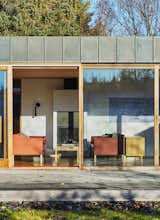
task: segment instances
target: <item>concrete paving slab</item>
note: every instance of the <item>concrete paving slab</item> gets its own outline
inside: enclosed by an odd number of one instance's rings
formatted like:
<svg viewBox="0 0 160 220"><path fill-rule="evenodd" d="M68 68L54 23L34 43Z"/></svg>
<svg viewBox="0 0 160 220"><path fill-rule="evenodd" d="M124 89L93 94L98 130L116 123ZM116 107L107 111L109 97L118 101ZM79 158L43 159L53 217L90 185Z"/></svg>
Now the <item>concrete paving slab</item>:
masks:
<svg viewBox="0 0 160 220"><path fill-rule="evenodd" d="M0 201L6 202L11 201L16 201L20 202L25 201L70 201L74 202L87 201L160 201L160 191L158 190L153 191L148 189L147 193L145 190L138 191L140 190L129 190L131 191L125 190L88 190L76 189L74 190L29 190L31 191L25 190L21 191L17 190L11 191L0 191Z"/></svg>
<svg viewBox="0 0 160 220"><path fill-rule="evenodd" d="M59 201L124 201L128 200L147 201L160 201L160 171L91 171L69 170L10 170L0 169L0 201L37 201L35 200L44 201L48 200Z"/></svg>

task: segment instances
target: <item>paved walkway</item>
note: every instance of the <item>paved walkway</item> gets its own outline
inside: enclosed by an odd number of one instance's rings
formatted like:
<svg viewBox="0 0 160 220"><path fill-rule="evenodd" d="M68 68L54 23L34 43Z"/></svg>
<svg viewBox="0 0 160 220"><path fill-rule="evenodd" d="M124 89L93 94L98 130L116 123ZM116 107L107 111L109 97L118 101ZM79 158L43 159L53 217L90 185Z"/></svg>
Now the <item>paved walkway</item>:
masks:
<svg viewBox="0 0 160 220"><path fill-rule="evenodd" d="M39 200L68 201L98 201L96 200L108 201L112 200L113 201L117 200L121 201L128 200L145 200L149 201L156 200L160 201L160 171L111 171L91 171L69 170L10 170L0 169L0 201L11 201L15 200L20 201Z"/></svg>

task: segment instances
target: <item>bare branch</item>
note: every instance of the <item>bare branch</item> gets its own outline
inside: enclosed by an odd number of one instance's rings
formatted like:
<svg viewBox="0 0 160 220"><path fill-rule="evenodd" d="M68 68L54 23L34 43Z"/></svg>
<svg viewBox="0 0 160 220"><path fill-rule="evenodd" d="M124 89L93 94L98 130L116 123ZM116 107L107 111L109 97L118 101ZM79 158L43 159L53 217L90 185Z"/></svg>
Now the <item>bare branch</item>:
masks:
<svg viewBox="0 0 160 220"><path fill-rule="evenodd" d="M96 14L97 18L95 23L99 25L100 35L142 35L147 36L156 35L160 35L160 1L158 0L103 0L99 0L96 7Z"/></svg>

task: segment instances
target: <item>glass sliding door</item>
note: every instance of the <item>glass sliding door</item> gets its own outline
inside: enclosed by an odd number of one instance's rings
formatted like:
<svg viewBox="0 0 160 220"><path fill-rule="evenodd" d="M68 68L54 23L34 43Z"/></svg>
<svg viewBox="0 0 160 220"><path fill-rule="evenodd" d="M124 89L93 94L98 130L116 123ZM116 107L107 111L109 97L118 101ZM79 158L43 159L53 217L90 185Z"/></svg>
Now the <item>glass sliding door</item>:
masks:
<svg viewBox="0 0 160 220"><path fill-rule="evenodd" d="M83 71L83 78L84 98L83 96L84 104L84 140L83 142L84 166L154 166L154 69L121 69L113 68L115 69L103 68L85 68Z"/></svg>
<svg viewBox="0 0 160 220"><path fill-rule="evenodd" d="M13 132L14 134L19 133L20 133L20 122L21 106L21 80L19 79L15 79L17 80L13 80Z"/></svg>
<svg viewBox="0 0 160 220"><path fill-rule="evenodd" d="M7 70L0 70L0 167L6 166L5 165L8 157L7 152L8 154L7 149Z"/></svg>

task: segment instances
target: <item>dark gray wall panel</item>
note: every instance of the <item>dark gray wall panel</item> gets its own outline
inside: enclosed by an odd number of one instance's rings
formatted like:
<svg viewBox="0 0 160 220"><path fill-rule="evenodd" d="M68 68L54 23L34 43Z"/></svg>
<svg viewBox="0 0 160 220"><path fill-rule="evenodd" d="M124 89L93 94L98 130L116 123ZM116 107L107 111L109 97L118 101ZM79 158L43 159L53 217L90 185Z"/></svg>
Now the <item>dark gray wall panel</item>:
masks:
<svg viewBox="0 0 160 220"><path fill-rule="evenodd" d="M10 38L8 37L0 37L0 62L9 62L10 60Z"/></svg>
<svg viewBox="0 0 160 220"><path fill-rule="evenodd" d="M63 61L66 62L80 62L80 37L64 37L63 40Z"/></svg>
<svg viewBox="0 0 160 220"><path fill-rule="evenodd" d="M93 63L155 63L160 63L160 37L98 37L89 36L75 37L63 37L59 36L55 37L38 37L0 37L0 62L37 62L41 63L46 62L70 62Z"/></svg>
<svg viewBox="0 0 160 220"><path fill-rule="evenodd" d="M139 63L152 63L153 61L153 41L152 37L136 37L136 62Z"/></svg>
<svg viewBox="0 0 160 220"><path fill-rule="evenodd" d="M133 37L118 37L117 40L117 63L131 63L135 62L135 38Z"/></svg>
<svg viewBox="0 0 160 220"><path fill-rule="evenodd" d="M154 37L154 62L156 63L160 63L160 37Z"/></svg>
<svg viewBox="0 0 160 220"><path fill-rule="evenodd" d="M11 40L11 61L23 62L27 61L28 50L27 49L27 37L12 37Z"/></svg>
<svg viewBox="0 0 160 220"><path fill-rule="evenodd" d="M44 37L28 37L28 61L39 62L43 62L44 60Z"/></svg>
<svg viewBox="0 0 160 220"><path fill-rule="evenodd" d="M115 63L116 61L116 38L114 37L99 37L99 62L102 63L108 62L109 63Z"/></svg>
<svg viewBox="0 0 160 220"><path fill-rule="evenodd" d="M45 61L48 62L62 62L62 37L45 37Z"/></svg>
<svg viewBox="0 0 160 220"><path fill-rule="evenodd" d="M81 37L81 62L84 63L98 63L98 37Z"/></svg>

